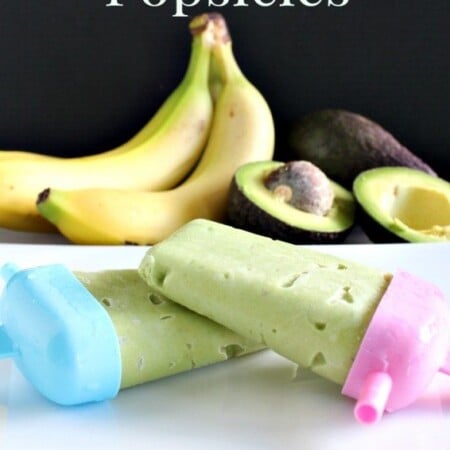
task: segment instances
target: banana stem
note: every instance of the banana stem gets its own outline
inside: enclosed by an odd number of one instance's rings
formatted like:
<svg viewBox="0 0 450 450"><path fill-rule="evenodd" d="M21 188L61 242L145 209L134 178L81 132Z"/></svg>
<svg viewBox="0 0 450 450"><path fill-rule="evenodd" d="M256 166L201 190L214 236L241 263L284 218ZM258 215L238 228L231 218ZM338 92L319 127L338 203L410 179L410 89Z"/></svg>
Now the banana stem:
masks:
<svg viewBox="0 0 450 450"><path fill-rule="evenodd" d="M224 18L218 14L214 14L213 20L215 37L213 46L212 47L212 53L211 64L213 75L219 78L223 84L227 83L231 81L235 81L240 78L245 78L237 62L233 53L231 36L230 35Z"/></svg>
<svg viewBox="0 0 450 450"><path fill-rule="evenodd" d="M206 13L195 17L190 23L190 29L193 36L202 35L204 39L209 41L212 48L212 54L209 77L213 92L220 89L220 84L224 84L234 79L243 78L244 76L235 59L232 49L232 40L224 17L218 13Z"/></svg>
<svg viewBox="0 0 450 450"><path fill-rule="evenodd" d="M184 79L188 84L194 80L201 84L208 82L209 76L209 70L211 55L211 48L214 40L212 36L212 30L210 25L202 27L204 28L192 27L192 21L190 26L192 37L191 52L187 70Z"/></svg>

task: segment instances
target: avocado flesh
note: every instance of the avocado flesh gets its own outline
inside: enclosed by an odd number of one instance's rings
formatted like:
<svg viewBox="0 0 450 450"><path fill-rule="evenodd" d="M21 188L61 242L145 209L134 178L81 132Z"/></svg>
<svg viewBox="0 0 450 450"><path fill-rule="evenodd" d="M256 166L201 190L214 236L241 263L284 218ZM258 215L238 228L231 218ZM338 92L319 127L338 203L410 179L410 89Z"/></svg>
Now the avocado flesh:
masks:
<svg viewBox="0 0 450 450"><path fill-rule="evenodd" d="M230 223L234 226L268 236L296 243L317 243L344 240L354 223L354 198L350 192L331 180L330 181L335 196L332 208L327 215L323 216L308 213L296 208L281 200L265 186L264 181L268 174L283 165L283 162L271 161L249 163L240 167L235 174L231 188L228 215Z"/></svg>
<svg viewBox="0 0 450 450"><path fill-rule="evenodd" d="M371 219L401 240L409 242L443 242L450 241L450 183L440 178L434 177L417 170L401 167L383 167L362 172L355 180L354 187L354 193L358 202L369 217L363 226L371 239L378 242L383 234L379 229L371 224Z"/></svg>

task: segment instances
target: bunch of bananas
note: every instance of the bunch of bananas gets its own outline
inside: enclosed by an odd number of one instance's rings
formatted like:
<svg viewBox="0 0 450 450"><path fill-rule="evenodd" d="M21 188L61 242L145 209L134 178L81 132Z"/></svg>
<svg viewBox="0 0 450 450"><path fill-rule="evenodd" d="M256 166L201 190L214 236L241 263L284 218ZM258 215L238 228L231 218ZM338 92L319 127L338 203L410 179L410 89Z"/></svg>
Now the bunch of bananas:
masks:
<svg viewBox="0 0 450 450"><path fill-rule="evenodd" d="M56 228L72 242L82 244L153 244L163 239L189 220L200 217L216 220L224 219L231 179L238 167L247 162L272 159L274 147L274 128L272 114L263 96L246 78L237 64L232 49L232 43L224 18L215 12L195 17L189 25L192 36L191 56L184 78L144 128L126 143L117 148L95 155L76 158L61 158L25 152L0 152L0 226L18 230L47 231Z"/></svg>

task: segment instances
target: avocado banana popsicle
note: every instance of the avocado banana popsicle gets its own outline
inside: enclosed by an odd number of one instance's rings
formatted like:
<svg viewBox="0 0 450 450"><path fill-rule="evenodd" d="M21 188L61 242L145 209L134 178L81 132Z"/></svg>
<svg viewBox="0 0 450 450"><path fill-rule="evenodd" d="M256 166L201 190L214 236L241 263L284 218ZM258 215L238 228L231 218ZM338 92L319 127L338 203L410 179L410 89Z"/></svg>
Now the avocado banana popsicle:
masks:
<svg viewBox="0 0 450 450"><path fill-rule="evenodd" d="M359 400L355 414L361 422L376 422L385 410L392 411L413 402L437 370L447 372L448 334L449 323L448 308L440 291L435 287L404 272L395 275L307 248L273 240L219 223L198 219L187 224L167 239L152 247L142 260L139 271L151 288L192 310L217 322L241 335L258 342L323 377L344 386L343 393ZM411 371L418 374L414 377L408 375Z"/></svg>
<svg viewBox="0 0 450 450"><path fill-rule="evenodd" d="M261 345L238 335L218 324L187 309L152 291L135 269L88 272L73 272L61 264L46 265L22 270L12 263L8 263L0 268L0 275L5 284L0 300L0 358L12 358L23 375L45 397L59 404L72 405L114 398L121 389L221 361L261 349Z"/></svg>
<svg viewBox="0 0 450 450"><path fill-rule="evenodd" d="M224 327L181 306L172 302L164 296L152 291L135 270L112 270L97 272L75 272L76 276L91 293L106 309L113 323L119 341L122 365L121 388L133 386L159 378L218 362L262 348L259 344L239 336Z"/></svg>

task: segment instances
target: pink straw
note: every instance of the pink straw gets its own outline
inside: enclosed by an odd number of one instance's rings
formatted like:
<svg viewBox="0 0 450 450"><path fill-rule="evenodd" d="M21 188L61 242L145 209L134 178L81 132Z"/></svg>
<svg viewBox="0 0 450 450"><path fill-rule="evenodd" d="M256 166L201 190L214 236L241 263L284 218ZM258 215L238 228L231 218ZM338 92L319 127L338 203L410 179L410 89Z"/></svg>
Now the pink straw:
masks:
<svg viewBox="0 0 450 450"><path fill-rule="evenodd" d="M392 388L392 380L389 374L385 372L374 372L369 374L363 384L359 398L354 409L354 415L359 422L365 424L372 424L377 422L382 416Z"/></svg>

